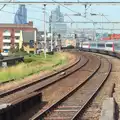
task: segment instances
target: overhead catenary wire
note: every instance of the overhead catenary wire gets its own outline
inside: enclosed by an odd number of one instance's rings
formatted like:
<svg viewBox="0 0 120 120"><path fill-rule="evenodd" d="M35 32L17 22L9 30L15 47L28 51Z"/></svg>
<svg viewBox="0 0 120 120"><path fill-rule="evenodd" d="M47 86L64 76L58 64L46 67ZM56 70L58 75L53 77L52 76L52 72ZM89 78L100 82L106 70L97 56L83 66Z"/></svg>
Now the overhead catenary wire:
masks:
<svg viewBox="0 0 120 120"><path fill-rule="evenodd" d="M66 6L56 2L55 0L51 0L54 2L58 4L71 11L75 13L80 14L80 17L82 17L90 21L94 22L94 21L88 18L83 16L82 14L81 16L81 13L75 11L67 7Z"/></svg>
<svg viewBox="0 0 120 120"><path fill-rule="evenodd" d="M113 30L114 28L114 24L104 15L103 15L105 19L113 25Z"/></svg>
<svg viewBox="0 0 120 120"><path fill-rule="evenodd" d="M0 8L0 12L6 5L8 4L5 4ZM13 0L8 1L11 2Z"/></svg>
<svg viewBox="0 0 120 120"><path fill-rule="evenodd" d="M81 15L81 13L75 11L67 7L66 6L59 3L58 4L71 11L75 13L80 14L81 17L85 18L85 19L90 21L93 22L94 25L94 21L90 19L85 16ZM56 3L57 3L55 0L51 0Z"/></svg>
<svg viewBox="0 0 120 120"><path fill-rule="evenodd" d="M111 21L106 17L107 15L102 14L104 13L97 13L99 14L94 13L94 15L97 15L102 16L109 22L113 25L113 30L114 28L114 23L111 22L113 21ZM100 26L102 27L101 23ZM96 11L95 8L94 11ZM93 10L93 9L92 8L92 10Z"/></svg>
<svg viewBox="0 0 120 120"><path fill-rule="evenodd" d="M33 19L44 22L45 21L37 18L32 17L28 17L28 18ZM5 12L11 14L16 14L16 13L4 10L2 10L0 11ZM22 16L21 14L17 14L17 15ZM46 22L48 22L47 20Z"/></svg>
<svg viewBox="0 0 120 120"><path fill-rule="evenodd" d="M4 10L0 10L3 12L5 12L11 14L15 14L21 16L23 15L20 14L16 14L16 12L12 12ZM41 11L37 10L33 10L29 9L29 11L40 12L44 13L43 12L43 9L41 7L42 10ZM31 17L27 17L29 18L42 21L44 22L45 21L37 18ZM50 11L46 10L46 12L49 16L49 13L48 12ZM13 7L9 5L9 6L6 7L14 8ZM47 21L45 22L49 23L49 21ZM34 9L34 7L31 8ZM14 4L13 3L13 5L14 5ZM27 6L28 6L28 5L27 4ZM31 5L30 4L30 6L31 6Z"/></svg>

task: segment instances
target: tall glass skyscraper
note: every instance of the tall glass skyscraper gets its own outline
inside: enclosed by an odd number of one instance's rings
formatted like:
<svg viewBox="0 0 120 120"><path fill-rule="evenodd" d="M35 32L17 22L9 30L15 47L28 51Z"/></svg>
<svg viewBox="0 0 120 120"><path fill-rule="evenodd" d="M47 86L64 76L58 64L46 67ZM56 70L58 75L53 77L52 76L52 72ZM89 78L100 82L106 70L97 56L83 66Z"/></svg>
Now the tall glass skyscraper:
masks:
<svg viewBox="0 0 120 120"><path fill-rule="evenodd" d="M19 5L19 7L15 15L14 19L14 23L17 24L26 24L27 22L27 8L26 10L25 5Z"/></svg>
<svg viewBox="0 0 120 120"><path fill-rule="evenodd" d="M52 29L52 32L61 33L65 33L67 28L67 25L63 23L59 23L61 22L64 22L64 16L60 11L60 6L58 6L55 10L51 11L51 14L49 18L49 31L50 33ZM52 22L53 22L53 23L52 24Z"/></svg>

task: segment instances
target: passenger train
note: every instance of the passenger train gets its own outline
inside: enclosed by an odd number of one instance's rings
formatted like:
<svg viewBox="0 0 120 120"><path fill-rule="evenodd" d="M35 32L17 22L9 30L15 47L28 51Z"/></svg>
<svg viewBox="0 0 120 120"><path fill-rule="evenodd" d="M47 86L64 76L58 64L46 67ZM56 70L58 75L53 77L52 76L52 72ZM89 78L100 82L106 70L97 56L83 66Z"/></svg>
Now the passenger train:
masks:
<svg viewBox="0 0 120 120"><path fill-rule="evenodd" d="M97 49L111 51L115 52L113 51L120 52L120 40L116 41L98 41L92 42L94 41L90 42L84 42L80 43L80 46L78 47L83 48L88 48L91 49L89 48L93 49Z"/></svg>

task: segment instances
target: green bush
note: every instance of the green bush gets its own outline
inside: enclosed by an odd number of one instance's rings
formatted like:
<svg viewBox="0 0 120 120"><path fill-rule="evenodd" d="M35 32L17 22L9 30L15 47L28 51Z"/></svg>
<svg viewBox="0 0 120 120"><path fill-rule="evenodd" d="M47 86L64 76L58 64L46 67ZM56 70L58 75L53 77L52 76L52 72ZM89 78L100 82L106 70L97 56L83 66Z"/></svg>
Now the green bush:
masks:
<svg viewBox="0 0 120 120"><path fill-rule="evenodd" d="M68 62L68 60L66 54L63 55L63 53L54 53L54 55L48 55L48 53L46 58L45 59L43 52L41 55L37 55L29 54L25 56L24 57L24 62L20 63L17 63L16 61L16 66L12 66L5 69L1 69L0 74L0 81L7 81L13 79L18 80L30 75L35 74L33 73L38 73L42 71L49 70L51 71L52 70L56 67L60 65L63 65Z"/></svg>
<svg viewBox="0 0 120 120"><path fill-rule="evenodd" d="M73 49L75 47L72 45L68 45L67 48L69 49Z"/></svg>
<svg viewBox="0 0 120 120"><path fill-rule="evenodd" d="M24 63L29 63L35 61L31 58L25 58L24 61Z"/></svg>

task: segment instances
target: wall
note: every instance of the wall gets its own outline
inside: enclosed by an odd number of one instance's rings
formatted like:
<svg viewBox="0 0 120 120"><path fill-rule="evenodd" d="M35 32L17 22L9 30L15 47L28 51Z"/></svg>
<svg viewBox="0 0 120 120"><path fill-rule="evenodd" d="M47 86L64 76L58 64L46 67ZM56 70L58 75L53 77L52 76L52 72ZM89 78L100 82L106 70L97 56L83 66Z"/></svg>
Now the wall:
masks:
<svg viewBox="0 0 120 120"><path fill-rule="evenodd" d="M3 42L3 34L4 30L9 30L11 34L11 44L14 45L15 31L18 30L23 31L21 30L28 31L33 31L34 29L35 33L35 42L36 40L36 30L38 29L34 28L30 28L16 27L17 28L13 27L14 28L10 27L0 27L0 48L2 52ZM23 47L22 46L23 40L22 36L22 32L20 32L20 35L19 48Z"/></svg>

